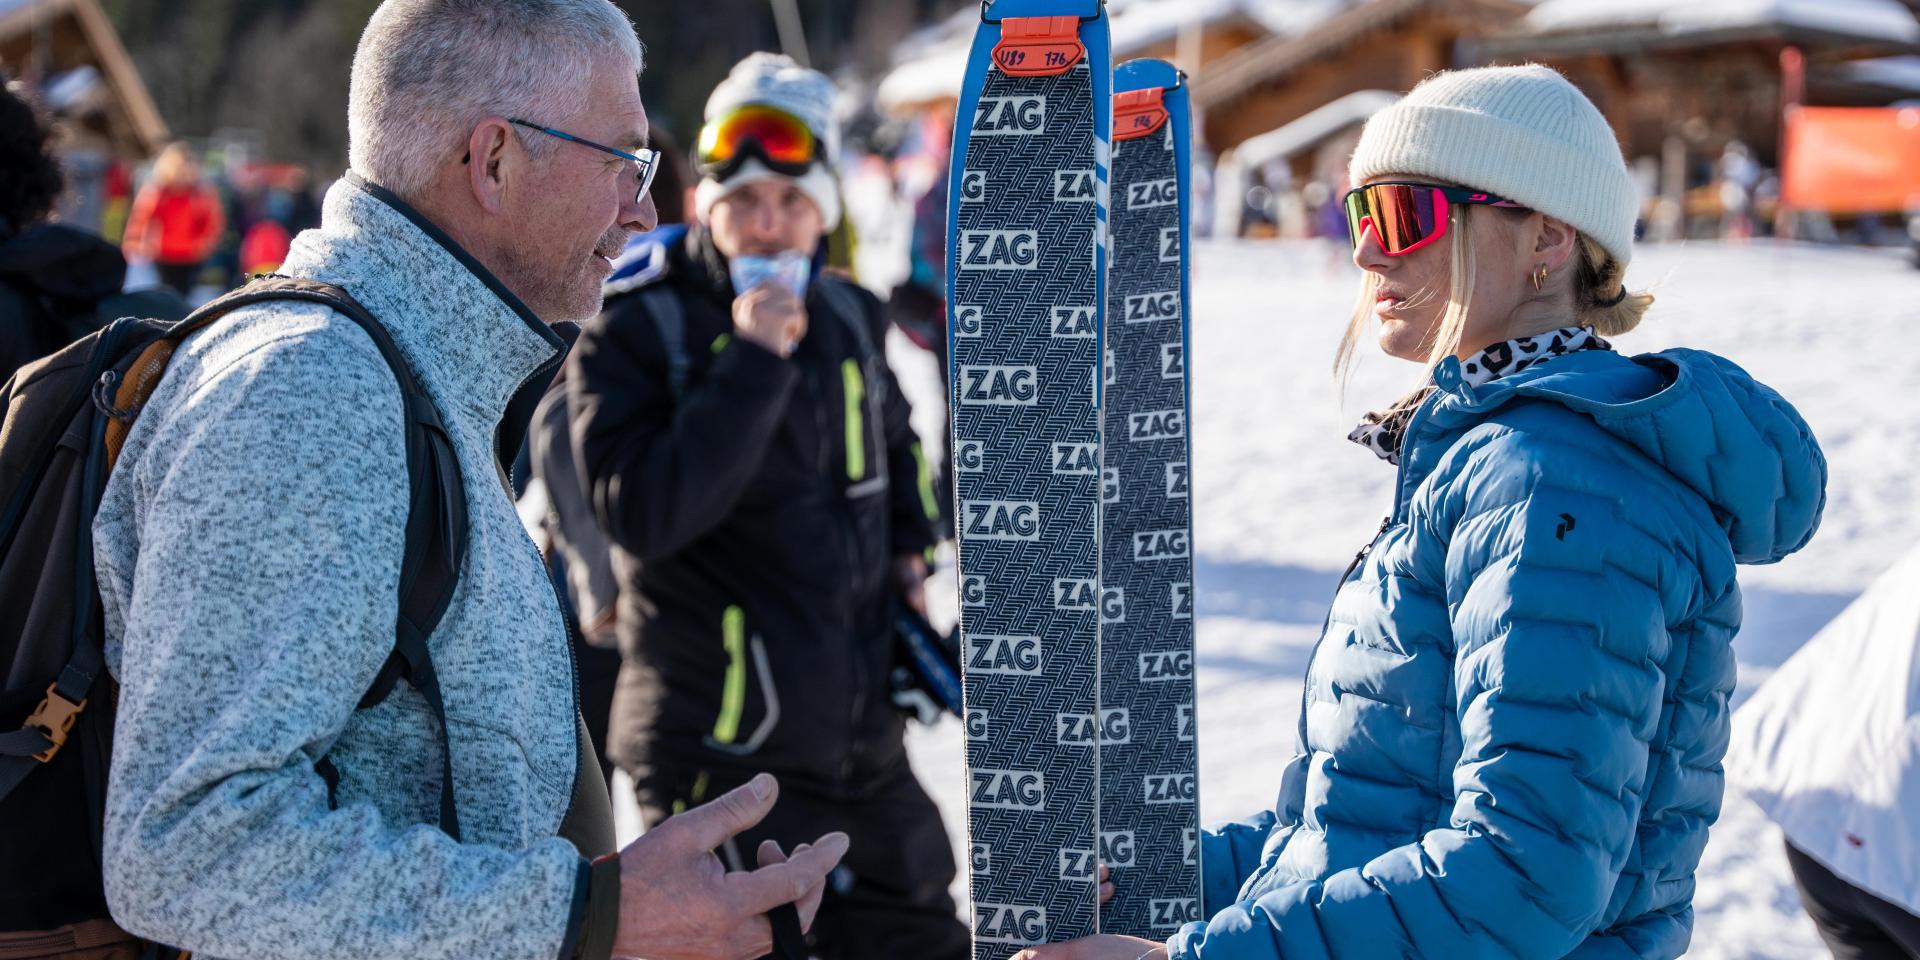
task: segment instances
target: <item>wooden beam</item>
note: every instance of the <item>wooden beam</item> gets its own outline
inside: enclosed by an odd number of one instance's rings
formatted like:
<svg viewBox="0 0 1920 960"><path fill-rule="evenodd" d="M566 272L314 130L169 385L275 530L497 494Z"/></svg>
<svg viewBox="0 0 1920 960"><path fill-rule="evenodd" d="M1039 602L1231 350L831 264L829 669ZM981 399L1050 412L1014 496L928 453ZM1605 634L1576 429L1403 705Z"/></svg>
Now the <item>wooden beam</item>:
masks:
<svg viewBox="0 0 1920 960"><path fill-rule="evenodd" d="M96 0L63 0L77 18L91 45L101 61L100 67L126 113L135 133L148 156L156 154L171 137L167 126L117 33Z"/></svg>

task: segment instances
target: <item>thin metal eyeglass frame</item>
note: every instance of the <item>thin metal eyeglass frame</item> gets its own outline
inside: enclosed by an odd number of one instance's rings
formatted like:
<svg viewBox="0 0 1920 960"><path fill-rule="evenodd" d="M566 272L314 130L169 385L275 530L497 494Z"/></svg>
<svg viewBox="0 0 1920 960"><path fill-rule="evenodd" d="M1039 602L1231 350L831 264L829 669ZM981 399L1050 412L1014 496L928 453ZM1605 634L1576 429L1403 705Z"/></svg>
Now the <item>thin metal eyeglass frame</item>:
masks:
<svg viewBox="0 0 1920 960"><path fill-rule="evenodd" d="M637 203L647 196L655 177L660 159L660 151L644 147L636 154L614 148L552 128L514 117L506 117L509 123L531 129L624 159L639 167L639 186L635 199Z"/></svg>

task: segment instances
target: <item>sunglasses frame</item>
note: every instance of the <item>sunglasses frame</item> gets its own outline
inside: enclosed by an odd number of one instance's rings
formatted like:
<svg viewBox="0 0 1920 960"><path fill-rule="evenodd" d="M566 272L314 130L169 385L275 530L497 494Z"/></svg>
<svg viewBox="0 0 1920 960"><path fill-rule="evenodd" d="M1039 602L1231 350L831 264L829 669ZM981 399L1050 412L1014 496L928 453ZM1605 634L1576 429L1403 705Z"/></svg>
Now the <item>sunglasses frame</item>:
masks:
<svg viewBox="0 0 1920 960"><path fill-rule="evenodd" d="M1358 249L1366 232L1372 229L1384 255L1392 257L1407 256L1431 244L1447 234L1452 204L1489 206L1497 208L1531 211L1526 205L1475 190L1415 181L1380 181L1353 188L1342 199L1343 213L1348 214L1350 238L1354 249ZM1378 187L1407 187L1431 190L1435 195L1435 228L1416 242L1398 250L1390 250L1374 224L1371 205L1367 205L1368 215L1354 222L1350 209L1354 197Z"/></svg>
<svg viewBox="0 0 1920 960"><path fill-rule="evenodd" d="M705 125L695 143L694 160L696 168L702 175L724 180L738 170L747 159L759 159L769 170L782 175L796 177L804 176L815 163L825 163L825 158L821 155L822 143L802 119L788 111L764 103L754 103L741 106ZM774 160L759 137L745 137L728 159L716 162L707 160L701 146L707 138L707 132L748 111L765 112L777 115L791 121L804 134L811 147L809 160L797 163Z"/></svg>

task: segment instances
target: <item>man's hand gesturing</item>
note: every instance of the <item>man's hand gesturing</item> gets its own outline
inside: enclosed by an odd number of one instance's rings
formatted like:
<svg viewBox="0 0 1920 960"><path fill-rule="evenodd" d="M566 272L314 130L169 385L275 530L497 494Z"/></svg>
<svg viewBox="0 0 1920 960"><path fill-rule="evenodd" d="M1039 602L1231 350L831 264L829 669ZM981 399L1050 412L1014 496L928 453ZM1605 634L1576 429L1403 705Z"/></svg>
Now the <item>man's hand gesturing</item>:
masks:
<svg viewBox="0 0 1920 960"><path fill-rule="evenodd" d="M796 903L803 927L809 929L824 892L826 878L848 849L849 837L837 831L785 854L769 841L758 850L758 870L729 873L713 851L729 839L761 821L771 809L779 792L774 777L765 774L707 804L666 820L621 851L620 917L613 952L616 957L644 956L653 960L752 960L770 953L774 940L765 912L783 903Z"/></svg>

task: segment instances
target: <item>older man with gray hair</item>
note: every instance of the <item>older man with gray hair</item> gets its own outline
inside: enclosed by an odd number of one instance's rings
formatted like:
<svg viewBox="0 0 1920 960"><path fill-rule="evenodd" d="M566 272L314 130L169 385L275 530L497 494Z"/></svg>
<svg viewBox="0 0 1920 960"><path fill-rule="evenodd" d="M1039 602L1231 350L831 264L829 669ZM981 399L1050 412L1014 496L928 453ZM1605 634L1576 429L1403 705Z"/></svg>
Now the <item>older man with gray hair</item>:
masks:
<svg viewBox="0 0 1920 960"><path fill-rule="evenodd" d="M564 349L550 323L588 318L600 308L600 283L630 233L653 228L647 117L637 91L643 53L629 21L609 0L387 0L373 15L357 50L350 87L351 172L327 194L322 226L297 238L283 272L343 287L372 312L394 341L449 436L466 504L464 562L451 601L428 642L446 723L411 683L361 703L392 651L410 494L403 393L366 331L323 305L287 301L244 307L186 341L125 444L94 524L110 666L121 685L104 832L105 887L115 919L130 932L210 957L753 957L769 952L775 931L766 913L809 921L847 838L834 833L789 852L764 844L757 870L727 873L711 851L767 814L778 788L767 776L660 826L615 855L609 803L579 724L568 642L558 602L510 503L502 468Z"/></svg>

